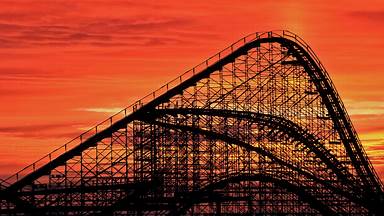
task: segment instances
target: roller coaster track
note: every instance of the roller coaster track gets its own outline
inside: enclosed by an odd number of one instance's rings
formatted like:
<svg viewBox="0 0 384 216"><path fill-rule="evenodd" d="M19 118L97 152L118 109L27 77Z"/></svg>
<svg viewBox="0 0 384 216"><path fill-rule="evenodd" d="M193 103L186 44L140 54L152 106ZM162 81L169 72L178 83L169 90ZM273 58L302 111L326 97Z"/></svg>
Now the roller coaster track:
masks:
<svg viewBox="0 0 384 216"><path fill-rule="evenodd" d="M383 186L365 152L344 106L327 72L311 48L298 36L288 31L273 31L248 35L160 88L1 182L1 215L186 215L235 214L350 215L377 215L383 211Z"/></svg>

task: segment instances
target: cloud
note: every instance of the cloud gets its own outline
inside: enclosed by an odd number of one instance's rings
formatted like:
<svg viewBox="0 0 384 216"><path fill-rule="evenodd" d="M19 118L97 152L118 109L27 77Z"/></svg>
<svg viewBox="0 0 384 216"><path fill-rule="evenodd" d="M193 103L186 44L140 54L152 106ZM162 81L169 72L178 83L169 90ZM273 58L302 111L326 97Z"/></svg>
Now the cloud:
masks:
<svg viewBox="0 0 384 216"><path fill-rule="evenodd" d="M355 18L363 19L368 20L370 20L376 22L380 22L380 23L384 21L384 10L378 10L376 11L354 11L349 13L349 15Z"/></svg>
<svg viewBox="0 0 384 216"><path fill-rule="evenodd" d="M369 152L373 154L381 153L382 154L384 150L384 136L383 138L371 139L366 140L362 140L362 141L364 144L364 148Z"/></svg>
<svg viewBox="0 0 384 216"><path fill-rule="evenodd" d="M121 108L80 108L75 110L79 111L94 112L99 113L103 113L112 114L120 112L123 109Z"/></svg>
<svg viewBox="0 0 384 216"><path fill-rule="evenodd" d="M150 2L124 1L113 1L101 0L89 2L84 2L69 0L64 2L50 1L38 1L22 3L9 2L5 0L0 2L0 33L0 48L20 48L53 46L57 47L78 46L84 45L96 47L119 46L161 46L182 43L194 43L194 39L204 37L205 41L213 38L216 39L218 35L206 30L207 25L201 23L201 15L197 14L192 11L179 10L174 2Z"/></svg>
<svg viewBox="0 0 384 216"><path fill-rule="evenodd" d="M84 85L91 85L97 83L97 85L121 83L123 81L117 80L109 74L94 74L78 73L75 71L67 71L64 69L54 69L50 70L46 68L37 68L20 65L15 65L8 67L0 67L0 95L6 95L9 93L25 92L26 93L40 93L37 91L57 89L63 87L64 89L69 87L68 85L72 86L75 85L78 87L77 83L81 83ZM35 85L31 88L27 88L26 85L22 85L19 83Z"/></svg>
<svg viewBox="0 0 384 216"><path fill-rule="evenodd" d="M376 145L378 144L382 145L383 144L384 146L384 137L382 138L373 138L361 139L362 142L365 142Z"/></svg>
<svg viewBox="0 0 384 216"><path fill-rule="evenodd" d="M51 72L49 73L45 71L28 68L6 67L0 67L0 80L5 80L24 79L33 79L31 78L38 79L46 79L53 78L55 75Z"/></svg>
<svg viewBox="0 0 384 216"><path fill-rule="evenodd" d="M372 163L376 165L377 164L384 164L384 156L382 155L370 155L369 158Z"/></svg>
<svg viewBox="0 0 384 216"><path fill-rule="evenodd" d="M378 114L357 114L351 115L352 122L355 127L362 138L363 140L367 140L368 141L373 139L374 138L384 138L382 134L383 134L384 130L384 114L380 114L382 109L378 108L372 108L372 110L377 110Z"/></svg>
<svg viewBox="0 0 384 216"><path fill-rule="evenodd" d="M75 137L80 134L79 130L74 130L79 127L80 123L61 123L59 124L46 124L30 125L8 126L4 126L0 127L0 135L7 136L33 138L50 138L55 137L53 138L66 137Z"/></svg>
<svg viewBox="0 0 384 216"><path fill-rule="evenodd" d="M380 145L382 146L370 146L366 147L367 151L384 151L384 145Z"/></svg>
<svg viewBox="0 0 384 216"><path fill-rule="evenodd" d="M375 115L384 114L384 102L382 101L364 101L348 100L348 99L344 101L348 112L351 115Z"/></svg>
<svg viewBox="0 0 384 216"><path fill-rule="evenodd" d="M20 65L16 65L11 67L0 67L0 97L4 96L8 97L12 97L18 95L27 96L27 95L31 96L42 95L42 93L48 93L54 91L60 91L60 88L63 89L65 85L79 81L84 81L85 74L80 74L76 76L67 76L69 75L61 72L60 74L61 70L55 70L49 71L44 69L30 68L22 68L26 66ZM97 78L88 78L87 81L92 80L93 82Z"/></svg>
<svg viewBox="0 0 384 216"><path fill-rule="evenodd" d="M0 23L0 30L2 33L0 36L0 48L18 48L42 46L69 46L80 45L103 46L130 46L163 45L186 42L186 38L179 35L175 30L193 21L183 18L178 18L156 17L149 18L145 17L135 17L122 19L98 18L90 19L83 23L69 24L45 25L35 25L4 23Z"/></svg>

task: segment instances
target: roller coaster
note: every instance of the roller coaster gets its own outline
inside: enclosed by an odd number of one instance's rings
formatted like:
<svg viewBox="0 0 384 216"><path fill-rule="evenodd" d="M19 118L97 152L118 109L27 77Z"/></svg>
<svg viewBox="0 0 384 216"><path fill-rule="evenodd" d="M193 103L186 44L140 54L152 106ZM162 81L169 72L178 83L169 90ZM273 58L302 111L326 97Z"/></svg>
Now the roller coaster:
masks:
<svg viewBox="0 0 384 216"><path fill-rule="evenodd" d="M0 215L382 215L384 211L384 200L383 185L365 152L344 106L327 72L311 48L298 36L288 31L272 31L251 34L241 39L165 85L8 178L1 181L0 202Z"/></svg>

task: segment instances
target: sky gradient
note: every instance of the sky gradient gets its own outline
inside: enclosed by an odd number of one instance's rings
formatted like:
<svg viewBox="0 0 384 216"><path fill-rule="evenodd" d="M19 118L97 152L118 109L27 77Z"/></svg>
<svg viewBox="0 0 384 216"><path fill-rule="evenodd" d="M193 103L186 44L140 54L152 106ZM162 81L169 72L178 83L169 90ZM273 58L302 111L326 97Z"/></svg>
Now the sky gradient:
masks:
<svg viewBox="0 0 384 216"><path fill-rule="evenodd" d="M384 40L384 3L380 1L281 1L247 1L237 2L224 0L216 1L190 1L187 5L181 1L112 1L108 0L90 1L38 1L4 1L0 2L0 178L14 173L104 119L189 69L238 39L252 32L286 29L300 35L314 50L328 71L343 101L366 150L381 178L384 179Z"/></svg>

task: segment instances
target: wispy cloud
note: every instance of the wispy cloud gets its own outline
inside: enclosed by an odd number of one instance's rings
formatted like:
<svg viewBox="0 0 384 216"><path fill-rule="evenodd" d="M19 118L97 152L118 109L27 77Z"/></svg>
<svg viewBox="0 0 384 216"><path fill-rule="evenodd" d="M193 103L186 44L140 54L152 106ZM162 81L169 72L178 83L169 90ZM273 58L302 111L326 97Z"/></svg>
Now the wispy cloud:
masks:
<svg viewBox="0 0 384 216"><path fill-rule="evenodd" d="M0 30L2 33L0 36L0 47L5 48L17 48L41 46L69 46L80 45L105 46L133 46L162 45L185 42L185 38L178 36L176 30L173 34L173 29L177 29L193 21L183 18L161 17L133 17L135 18L117 19L97 18L91 19L86 22L75 24L64 24L48 25L40 24L36 25L19 24L0 22Z"/></svg>
<svg viewBox="0 0 384 216"><path fill-rule="evenodd" d="M94 112L99 113L103 113L112 114L117 113L123 109L121 108L107 108L100 107L96 108L80 108L75 110L79 111Z"/></svg>
<svg viewBox="0 0 384 216"><path fill-rule="evenodd" d="M360 135L360 137L365 137L362 139L370 140L380 138L384 138L382 134L383 134L384 130L384 114L354 114L356 115L351 115L352 122L353 122L357 130Z"/></svg>
<svg viewBox="0 0 384 216"><path fill-rule="evenodd" d="M7 136L33 138L50 138L55 137L53 138L64 137L74 137L79 134L79 131L74 130L82 124L74 123L62 123L60 124L42 124L30 125L10 126L6 126L0 127L0 135Z"/></svg>
<svg viewBox="0 0 384 216"><path fill-rule="evenodd" d="M366 147L367 151L374 151L375 153L380 152L380 154L384 155L383 152L384 154L384 147L382 141L380 145L370 146Z"/></svg>
<svg viewBox="0 0 384 216"><path fill-rule="evenodd" d="M361 101L349 100L345 100L345 105L346 103L347 110L350 115L377 115L384 114L384 102L382 101Z"/></svg>
<svg viewBox="0 0 384 216"><path fill-rule="evenodd" d="M48 1L39 1L23 4L12 3L5 1L0 1L0 33L0 48L16 48L58 46L62 47L86 45L100 47L113 46L159 46L189 42L193 43L197 36L204 36L206 40L218 35L195 27L201 27L201 23L197 22L198 18L196 14L172 9L173 2L157 2L117 1L109 1L103 0L90 3L69 0L64 2Z"/></svg>
<svg viewBox="0 0 384 216"><path fill-rule="evenodd" d="M32 68L28 68L8 67L0 67L0 80L4 81L4 80L25 79L50 79L55 77L55 75L60 74L51 71L49 72Z"/></svg>
<svg viewBox="0 0 384 216"><path fill-rule="evenodd" d="M355 18L363 19L372 21L376 22L380 22L380 23L384 21L384 10L369 11L367 10L360 10L362 11L357 11L349 12L349 15Z"/></svg>

